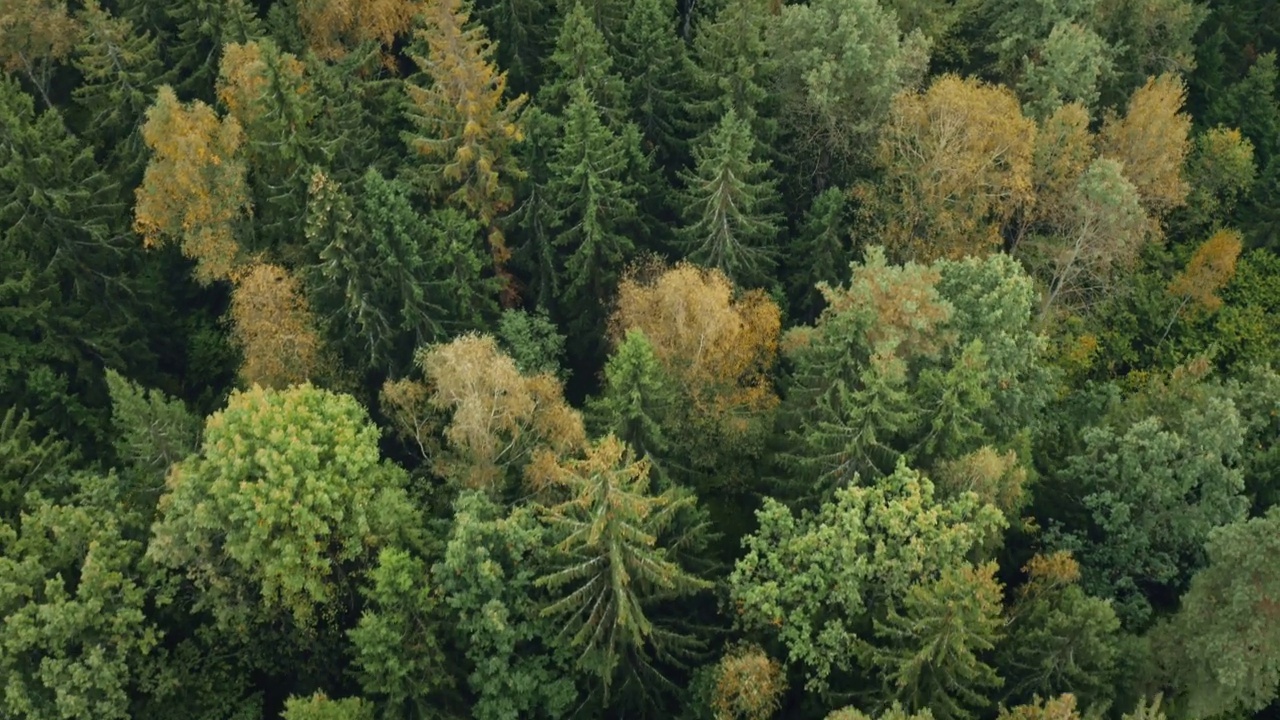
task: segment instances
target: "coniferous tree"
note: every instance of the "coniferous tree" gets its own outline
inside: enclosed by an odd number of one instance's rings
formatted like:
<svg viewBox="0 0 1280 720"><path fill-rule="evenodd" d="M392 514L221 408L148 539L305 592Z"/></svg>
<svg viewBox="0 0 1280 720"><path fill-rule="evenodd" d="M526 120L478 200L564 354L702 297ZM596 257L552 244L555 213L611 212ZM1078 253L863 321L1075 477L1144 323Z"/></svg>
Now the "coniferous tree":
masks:
<svg viewBox="0 0 1280 720"><path fill-rule="evenodd" d="M532 93L542 75L553 31L552 20L555 16L554 0L481 0L476 3L476 14L487 28L497 47L497 63L509 73L510 88L516 93Z"/></svg>
<svg viewBox="0 0 1280 720"><path fill-rule="evenodd" d="M411 106L407 114L417 131L405 135L409 145L418 155L419 163L411 175L433 195L471 211L486 229L495 272L505 277L504 265L511 256L497 220L513 203L512 184L523 176L512 147L524 138L519 115L527 96L506 97L507 76L493 64L494 49L483 27L470 21L470 0L445 0L426 4L426 27L416 34L428 51L411 56L430 81L428 87L406 84Z"/></svg>
<svg viewBox="0 0 1280 720"><path fill-rule="evenodd" d="M553 593L554 600L543 612L554 617L566 616L559 637L577 656L579 666L600 685L606 705L620 689L643 695L655 695L666 688L660 663L676 660L697 644L696 638L677 631L667 619L650 608L663 599L686 597L709 588L711 584L687 572L671 559L663 540L680 510L694 503L693 496L668 492L657 494L650 492L647 462L632 460L622 442L610 436L591 447L582 460L570 460L551 470L546 481L565 494L565 501L543 508L543 514L559 543L554 570L538 579L537 584Z"/></svg>
<svg viewBox="0 0 1280 720"><path fill-rule="evenodd" d="M778 128L770 91L777 68L768 47L765 36L769 18L767 0L727 0L713 20L700 26L692 45L695 62L694 78L701 99L692 109L703 133L710 132L730 108L751 125L755 138L765 147L772 148Z"/></svg>
<svg viewBox="0 0 1280 720"><path fill-rule="evenodd" d="M609 45L584 3L575 2L564 17L557 38L555 49L549 60L548 77L539 93L539 103L546 110L560 114L564 113L573 100L573 86L578 83L582 84L600 108L607 125L616 132L620 130L629 118L627 85L614 69L614 57Z"/></svg>
<svg viewBox="0 0 1280 720"><path fill-rule="evenodd" d="M600 396L593 400L590 407L593 424L604 434L611 434L627 445L636 457L650 462L652 472L659 481L668 478L672 468L669 462L671 445L667 432L678 397L678 390L659 362L649 341L642 331L630 330L614 351L604 369L605 386Z"/></svg>
<svg viewBox="0 0 1280 720"><path fill-rule="evenodd" d="M836 284L852 260L852 241L849 217L849 193L845 190L833 186L816 197L791 241L783 249L783 258L788 284L789 309L793 318L801 322L813 322L821 310L824 301L818 288L819 283Z"/></svg>
<svg viewBox="0 0 1280 720"><path fill-rule="evenodd" d="M685 44L677 34L675 0L640 0L631 6L619 42L618 68L628 85L631 114L645 139L645 148L653 152L658 165L670 173L683 166L687 158L688 144L683 136L690 123L686 115L686 98L692 90L692 67Z"/></svg>
<svg viewBox="0 0 1280 720"><path fill-rule="evenodd" d="M769 163L754 159L755 143L749 124L730 108L715 130L694 149L695 169L681 175L685 185L682 201L685 223L679 234L680 243L690 260L700 265L721 270L740 287L759 287L769 283L777 254L774 242L779 232L779 218L774 210L778 203L775 186L767 177Z"/></svg>
<svg viewBox="0 0 1280 720"><path fill-rule="evenodd" d="M558 311L568 324L574 346L590 353L598 353L604 318L602 304L613 293L624 265L635 249L631 234L636 222L638 189L627 175L628 157L624 138L609 130L602 117L602 111L580 79L571 89L572 100L565 113L562 136L549 163L551 179L547 191L554 214L555 244L563 258Z"/></svg>
<svg viewBox="0 0 1280 720"><path fill-rule="evenodd" d="M176 29L171 40L163 45L165 62L171 74L167 79L182 96L205 102L214 101L214 86L221 60L222 49L229 43L245 44L263 37L266 31L252 4L244 0L184 0L166 5L163 12Z"/></svg>

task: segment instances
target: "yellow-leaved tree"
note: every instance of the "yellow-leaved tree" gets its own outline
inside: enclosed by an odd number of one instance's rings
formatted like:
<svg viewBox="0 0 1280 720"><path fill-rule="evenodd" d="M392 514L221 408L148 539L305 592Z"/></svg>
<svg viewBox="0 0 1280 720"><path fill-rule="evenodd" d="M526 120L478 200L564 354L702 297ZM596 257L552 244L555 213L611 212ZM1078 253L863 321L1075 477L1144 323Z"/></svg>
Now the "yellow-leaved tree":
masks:
<svg viewBox="0 0 1280 720"><path fill-rule="evenodd" d="M1167 74L1148 79L1144 86L1132 94L1124 117L1110 114L1105 120L1099 138L1099 153L1122 163L1126 177L1133 183L1144 206L1151 215L1158 216L1184 203L1190 188L1183 176L1183 169L1190 146L1191 117L1181 111L1186 99L1186 86L1179 76Z"/></svg>
<svg viewBox="0 0 1280 720"><path fill-rule="evenodd" d="M486 225L495 268L500 271L510 255L496 221L513 203L512 182L522 177L512 146L523 139L520 112L528 97L506 98L507 75L499 70L493 60L494 48L481 24L470 22L470 3L465 0L435 0L424 7L425 26L416 35L427 46L427 55L413 54L413 59L431 82L425 86L405 85L410 99L409 119L418 130L407 139L420 161L419 181L434 195L467 209Z"/></svg>
<svg viewBox="0 0 1280 720"><path fill-rule="evenodd" d="M351 49L365 42L375 41L388 48L398 37L408 32L416 15L421 12L423 3L419 0L301 0L297 5L298 22L309 47L320 59L339 60L346 56Z"/></svg>
<svg viewBox="0 0 1280 720"><path fill-rule="evenodd" d="M244 139L240 124L233 117L219 118L212 108L199 101L183 105L169 85L160 87L154 104L148 109L142 137L152 152L141 186L136 190L135 228L149 248L178 242L184 255L196 260L195 277L202 285L229 278L236 264L240 249L236 236L237 224L244 218L250 207L245 165L239 155Z"/></svg>
<svg viewBox="0 0 1280 720"><path fill-rule="evenodd" d="M280 389L307 381L315 371L320 345L315 322L297 279L283 267L267 263L255 263L233 273L233 289L229 314L232 337L242 350L243 358L240 374L245 384Z"/></svg>
<svg viewBox="0 0 1280 720"><path fill-rule="evenodd" d="M500 494L520 470L527 470L530 478L540 477L537 470L586 445L586 435L581 415L565 401L560 381L548 373L525 376L489 335L466 334L450 342L421 349L415 358L426 383L407 380L387 381L382 390L381 401L402 435L416 442L425 455L431 456L437 472L466 486ZM432 437L442 423L447 452L430 452Z"/></svg>
<svg viewBox="0 0 1280 720"><path fill-rule="evenodd" d="M958 259L970 255L984 255L1000 248L1005 225L1023 208L1034 203L1032 172L1036 125L1023 115L1017 99L1009 89L947 74L935 80L925 92L906 91L895 98L876 154L885 178L876 193L879 220L883 223L883 243L894 259L926 262L942 258Z"/></svg>

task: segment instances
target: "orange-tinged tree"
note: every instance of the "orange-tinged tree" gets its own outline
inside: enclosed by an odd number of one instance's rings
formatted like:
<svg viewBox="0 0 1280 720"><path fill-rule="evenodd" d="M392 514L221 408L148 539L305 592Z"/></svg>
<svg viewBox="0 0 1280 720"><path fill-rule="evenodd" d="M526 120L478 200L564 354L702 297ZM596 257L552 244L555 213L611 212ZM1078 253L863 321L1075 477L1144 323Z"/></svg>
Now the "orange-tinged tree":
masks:
<svg viewBox="0 0 1280 720"><path fill-rule="evenodd" d="M407 115L419 131L406 137L422 163L418 177L432 194L466 208L488 227L490 248L496 268L500 269L510 256L496 219L513 204L512 182L524 176L511 146L523 140L520 112L528 97L506 98L507 73L499 71L492 58L495 51L482 26L470 22L470 3L465 0L436 0L424 6L425 27L416 34L427 47L426 55L414 54L413 59L430 80L429 86L406 85L411 105Z"/></svg>
<svg viewBox="0 0 1280 720"><path fill-rule="evenodd" d="M297 4L298 22L310 49L318 56L327 60L341 60L354 47L366 42L375 41L385 47L390 46L396 38L408 32L414 19L422 10L422 0L303 0Z"/></svg>
<svg viewBox="0 0 1280 720"><path fill-rule="evenodd" d="M948 74L935 80L925 93L907 92L896 96L878 150L878 163L885 173L879 205L886 247L895 258L928 261L941 258L957 259L969 255L983 255L1001 247L1003 226L1033 201L1032 166L1036 125L1022 115L1017 98L1007 89Z"/></svg>
<svg viewBox="0 0 1280 720"><path fill-rule="evenodd" d="M198 101L185 105L179 102L171 87L163 85L147 114L142 137L152 152L141 186L136 190L135 227L149 248L177 241L185 255L196 260L195 277L202 285L229 278L240 254L235 230L250 208L245 165L239 156L244 139L240 124L233 118L219 118L212 108Z"/></svg>
<svg viewBox="0 0 1280 720"><path fill-rule="evenodd" d="M438 422L447 421L443 434L448 450L433 457L436 471L469 487L500 493L514 471L529 468L533 478L546 463L586 445L586 435L581 415L565 401L560 381L551 374L523 375L512 358L502 352L493 338L488 335L467 334L447 343L421 349L416 358L425 378L425 384L402 380L384 384L382 397L402 433L413 438L425 452Z"/></svg>
<svg viewBox="0 0 1280 720"><path fill-rule="evenodd" d="M1089 129L1090 119L1088 111L1083 104L1077 102L1060 106L1040 125L1036 137L1033 154L1032 179L1036 202L1031 212L1023 214L1029 222L1061 222L1067 210L1067 199L1081 176L1095 157L1094 138Z"/></svg>
<svg viewBox="0 0 1280 720"><path fill-rule="evenodd" d="M239 375L246 384L278 389L307 381L316 369L320 344L314 320L297 279L281 266L265 263L255 263L234 273L234 285L230 308L231 334L242 350L243 360Z"/></svg>
<svg viewBox="0 0 1280 720"><path fill-rule="evenodd" d="M1239 232L1232 230L1219 230L1196 249L1186 266L1169 284L1168 291L1175 296L1183 298L1183 304L1192 303L1210 313L1222 306L1223 301L1217 294L1234 276L1237 261L1242 249L1242 239Z"/></svg>
<svg viewBox="0 0 1280 720"><path fill-rule="evenodd" d="M1122 162L1126 176L1137 189L1144 206L1151 213L1158 216L1184 203L1190 188L1183 176L1183 168L1190 146L1191 117L1182 111L1186 98L1186 86L1177 75L1167 74L1151 78L1131 96L1123 118L1111 113L1105 120L1099 139L1099 148L1102 155Z"/></svg>
<svg viewBox="0 0 1280 720"><path fill-rule="evenodd" d="M779 710L781 697L787 686L786 675L781 664L769 656L758 646L741 646L729 651L717 664L714 671L715 684L711 704L715 720L768 720Z"/></svg>

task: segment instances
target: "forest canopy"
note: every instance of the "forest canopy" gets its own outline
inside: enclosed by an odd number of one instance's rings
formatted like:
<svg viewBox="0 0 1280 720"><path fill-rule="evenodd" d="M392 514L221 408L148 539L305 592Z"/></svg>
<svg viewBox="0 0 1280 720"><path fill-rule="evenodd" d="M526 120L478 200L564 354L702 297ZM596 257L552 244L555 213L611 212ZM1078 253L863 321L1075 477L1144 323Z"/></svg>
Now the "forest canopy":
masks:
<svg viewBox="0 0 1280 720"><path fill-rule="evenodd" d="M1280 713L1280 5L1267 0L3 0L0 20L0 716L36 720L364 720L618 718L701 720L1232 720Z"/></svg>

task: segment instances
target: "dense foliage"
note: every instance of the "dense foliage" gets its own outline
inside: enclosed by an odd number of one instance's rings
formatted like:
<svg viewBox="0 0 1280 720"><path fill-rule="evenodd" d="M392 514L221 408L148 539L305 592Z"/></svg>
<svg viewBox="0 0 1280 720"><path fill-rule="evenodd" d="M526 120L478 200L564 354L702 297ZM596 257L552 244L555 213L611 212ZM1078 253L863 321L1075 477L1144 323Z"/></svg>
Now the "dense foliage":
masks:
<svg viewBox="0 0 1280 720"><path fill-rule="evenodd" d="M699 720L1190 720L1276 716L1280 698L1280 9L1267 0L0 0L0 716L38 720L384 720L636 717Z"/></svg>

